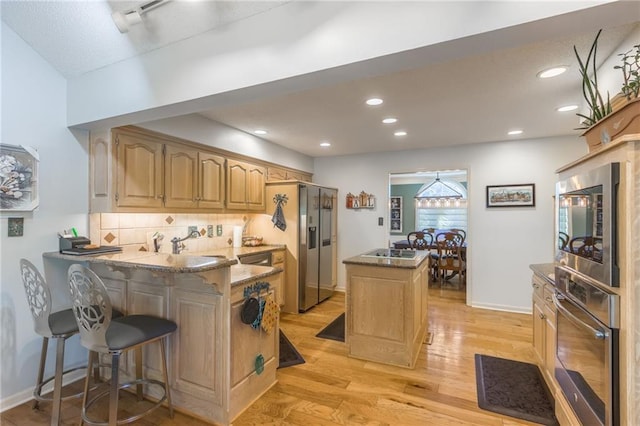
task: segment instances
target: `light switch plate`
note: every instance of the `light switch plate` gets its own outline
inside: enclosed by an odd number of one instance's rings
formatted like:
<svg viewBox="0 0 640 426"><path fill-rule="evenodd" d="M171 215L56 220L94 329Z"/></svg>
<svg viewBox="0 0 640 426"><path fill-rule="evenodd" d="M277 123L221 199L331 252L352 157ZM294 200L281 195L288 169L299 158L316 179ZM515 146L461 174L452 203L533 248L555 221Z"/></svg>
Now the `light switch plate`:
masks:
<svg viewBox="0 0 640 426"><path fill-rule="evenodd" d="M223 225L217 225L216 228L216 232L217 236L222 236L223 231L222 226Z"/></svg>
<svg viewBox="0 0 640 426"><path fill-rule="evenodd" d="M190 237L193 232L198 232L197 230L197 226L189 226L188 229L188 234Z"/></svg>
<svg viewBox="0 0 640 426"><path fill-rule="evenodd" d="M214 234L213 233L213 225L207 225L207 237L212 238Z"/></svg>

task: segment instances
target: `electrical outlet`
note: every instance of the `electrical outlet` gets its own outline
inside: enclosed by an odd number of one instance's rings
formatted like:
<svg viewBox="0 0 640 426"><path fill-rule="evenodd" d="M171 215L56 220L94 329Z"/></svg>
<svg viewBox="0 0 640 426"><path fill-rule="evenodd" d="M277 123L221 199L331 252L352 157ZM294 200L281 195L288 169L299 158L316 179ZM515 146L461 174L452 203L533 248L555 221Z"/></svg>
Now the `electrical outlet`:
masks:
<svg viewBox="0 0 640 426"><path fill-rule="evenodd" d="M197 230L197 226L189 226L188 229L188 234L190 237L193 232L198 232Z"/></svg>
<svg viewBox="0 0 640 426"><path fill-rule="evenodd" d="M222 236L223 232L222 225L217 225L216 228L216 232L217 236Z"/></svg>
<svg viewBox="0 0 640 426"><path fill-rule="evenodd" d="M211 238L212 236L213 238L213 225L207 225L207 237Z"/></svg>

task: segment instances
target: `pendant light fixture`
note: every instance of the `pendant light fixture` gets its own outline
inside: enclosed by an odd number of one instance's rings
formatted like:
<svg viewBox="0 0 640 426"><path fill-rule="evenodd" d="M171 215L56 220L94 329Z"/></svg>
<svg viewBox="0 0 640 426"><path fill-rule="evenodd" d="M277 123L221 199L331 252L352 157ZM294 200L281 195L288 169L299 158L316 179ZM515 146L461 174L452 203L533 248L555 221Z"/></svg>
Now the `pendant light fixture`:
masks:
<svg viewBox="0 0 640 426"><path fill-rule="evenodd" d="M436 179L432 182L421 187L414 198L418 207L459 207L464 197L462 193L453 188L439 179L439 173L436 173Z"/></svg>

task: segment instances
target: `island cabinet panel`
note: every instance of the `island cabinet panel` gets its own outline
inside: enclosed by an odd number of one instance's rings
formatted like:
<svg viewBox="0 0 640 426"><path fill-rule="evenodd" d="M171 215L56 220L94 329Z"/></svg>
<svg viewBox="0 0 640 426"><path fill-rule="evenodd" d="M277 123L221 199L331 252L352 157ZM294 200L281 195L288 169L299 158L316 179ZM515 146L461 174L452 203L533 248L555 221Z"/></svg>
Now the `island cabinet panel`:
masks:
<svg viewBox="0 0 640 426"><path fill-rule="evenodd" d="M349 356L413 369L426 334L428 321L427 308L428 274L428 262L424 261L413 268L388 267L372 265L352 264L345 261L347 274L346 342Z"/></svg>
<svg viewBox="0 0 640 426"><path fill-rule="evenodd" d="M128 284L127 291L127 313L143 314L166 318L168 317L168 312L167 305L168 301L167 288L162 286L130 280ZM144 374L158 380L163 380L162 369L162 358L160 352L159 345L154 345L144 349L143 355ZM134 362L135 351L129 351L128 356L132 366L138 364ZM128 373L135 377L135 371L131 368Z"/></svg>
<svg viewBox="0 0 640 426"><path fill-rule="evenodd" d="M117 191L115 196L117 207L136 207L159 208L163 205L164 188L163 143L150 137L126 132L114 132L114 137L116 148L116 183Z"/></svg>
<svg viewBox="0 0 640 426"><path fill-rule="evenodd" d="M269 297L276 301L275 293L282 280L281 272L268 277L249 281L232 287L230 317L231 328L230 337L231 341L230 352L231 365L230 376L230 417L234 418L241 413L243 409L259 398L266 390L276 382L276 371L279 361L279 322L277 318L271 330L266 332L260 325L257 329L241 321L241 314L244 303L248 296L255 297L264 300ZM256 368L256 361L260 355L265 369L259 373ZM257 292L251 292L257 284L268 285Z"/></svg>
<svg viewBox="0 0 640 426"><path fill-rule="evenodd" d="M222 371L223 363L223 351L224 343L219 328L214 324L221 324L223 312L221 308L222 300L221 296L189 292L177 288L173 293L172 306L173 316L181 331L174 340L173 360L174 378L173 387L177 391L221 404L223 395L222 389L223 383L223 377L219 377L217 373ZM187 398L184 403L189 403Z"/></svg>

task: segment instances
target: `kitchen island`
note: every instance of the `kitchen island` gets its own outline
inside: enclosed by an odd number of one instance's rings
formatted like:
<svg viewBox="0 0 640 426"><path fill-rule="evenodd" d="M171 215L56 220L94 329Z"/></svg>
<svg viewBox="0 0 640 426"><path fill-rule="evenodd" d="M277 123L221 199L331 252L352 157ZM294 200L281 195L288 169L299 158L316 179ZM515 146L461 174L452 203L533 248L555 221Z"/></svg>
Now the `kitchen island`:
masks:
<svg viewBox="0 0 640 426"><path fill-rule="evenodd" d="M44 253L43 257L46 280L58 294L65 296L70 307L67 273L70 264L78 263L90 268L104 281L114 307L128 314L149 314L171 319L178 324L178 331L171 336L167 349L172 400L175 409L206 421L228 425L246 408L276 383L276 369L278 365L279 322L277 318L270 331L242 323L239 313L247 296L262 298L274 297L274 292L281 280L281 268L237 264L237 260L217 257L138 252L89 256L75 256L56 253ZM144 352L145 375L162 381L161 356L152 348ZM126 358L122 364L125 371L123 381L134 376L132 358ZM259 357L263 361L264 371L256 371L256 361ZM155 399L155 390L151 387L148 396Z"/></svg>
<svg viewBox="0 0 640 426"><path fill-rule="evenodd" d="M346 287L346 302L345 337L349 356L391 365L414 368L419 352L422 347L428 328L427 304L428 300L429 251L377 249L345 260L347 280Z"/></svg>

